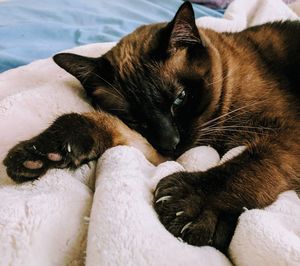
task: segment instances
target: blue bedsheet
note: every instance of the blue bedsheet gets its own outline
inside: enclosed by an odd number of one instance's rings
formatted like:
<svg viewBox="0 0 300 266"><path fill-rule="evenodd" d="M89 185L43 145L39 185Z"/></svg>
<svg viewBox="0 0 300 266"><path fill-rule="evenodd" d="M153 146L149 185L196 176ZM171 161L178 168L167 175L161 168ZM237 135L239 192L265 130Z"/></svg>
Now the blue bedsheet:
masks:
<svg viewBox="0 0 300 266"><path fill-rule="evenodd" d="M140 25L150 23L170 20L174 15L178 7L182 4L182 0L120 0L118 1L110 0L8 0L0 3L0 72L22 65L26 64L37 59L46 58L61 50L85 44L99 42L116 41L133 30ZM222 17L222 11L218 11L197 5L195 7L196 17L204 16L208 16Z"/></svg>

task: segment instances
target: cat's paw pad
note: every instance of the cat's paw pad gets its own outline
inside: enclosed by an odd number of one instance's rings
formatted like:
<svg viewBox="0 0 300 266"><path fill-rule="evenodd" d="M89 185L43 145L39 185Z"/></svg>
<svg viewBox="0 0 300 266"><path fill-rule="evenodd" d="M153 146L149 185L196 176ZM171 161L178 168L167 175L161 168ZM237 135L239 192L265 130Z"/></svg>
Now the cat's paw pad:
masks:
<svg viewBox="0 0 300 266"><path fill-rule="evenodd" d="M11 149L7 155L3 162L6 167L7 174L16 182L23 182L33 180L37 178L45 173L49 167L50 162L47 158L47 155L42 153L38 151L35 145L30 141L25 141L20 143Z"/></svg>

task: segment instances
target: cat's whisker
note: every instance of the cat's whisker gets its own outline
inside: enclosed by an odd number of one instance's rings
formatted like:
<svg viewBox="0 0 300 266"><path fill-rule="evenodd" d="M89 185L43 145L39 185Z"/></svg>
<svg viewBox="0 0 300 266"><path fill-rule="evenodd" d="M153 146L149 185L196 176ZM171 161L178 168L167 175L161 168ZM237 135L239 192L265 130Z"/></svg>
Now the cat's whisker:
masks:
<svg viewBox="0 0 300 266"><path fill-rule="evenodd" d="M226 129L222 130L222 128L215 128L217 129L212 129L205 132L198 137L194 143L194 145L199 145L199 144L203 145L207 145L212 142L216 143L217 142L226 142L231 141L234 143L236 143L236 139L234 139L234 137L230 135L224 135L224 133L229 132L233 132L250 134L254 134L259 135L266 136L269 134L265 134L261 132L249 131L245 130L233 129ZM222 137L223 135L223 139Z"/></svg>
<svg viewBox="0 0 300 266"><path fill-rule="evenodd" d="M228 126L212 126L208 128L200 130L201 132L205 133L213 131L220 131L220 132L228 130L226 131L228 131L232 129L238 130L242 130L240 131L247 129L251 132L256 133L264 133L261 131L270 131L274 132L275 131L274 128L264 127L247 126L239 125L232 125ZM258 130L260 131L257 131Z"/></svg>
<svg viewBox="0 0 300 266"><path fill-rule="evenodd" d="M274 128L260 126L258 127L254 126L250 126L236 125L232 125L228 126L221 126L224 128L235 128L233 127L246 128L257 129L266 130L270 130L274 131Z"/></svg>
<svg viewBox="0 0 300 266"><path fill-rule="evenodd" d="M206 127L199 130L201 132L206 132L207 130L216 128L216 127L220 129L223 128L239 128L252 129L256 129L260 131L270 131L275 132L275 128L266 127L260 126L259 127L247 125L247 122L242 120L236 121L240 124L236 125L232 124L233 125L224 125L218 126L221 124L223 124L234 118L240 118L245 112L243 112L243 113L228 117L223 121L219 121L211 125ZM233 122L235 121L230 121ZM259 131L254 131L257 132Z"/></svg>
<svg viewBox="0 0 300 266"><path fill-rule="evenodd" d="M94 72L91 72L91 74L96 75L98 77L112 88L120 97L124 99L124 95L115 87L108 81L102 77L98 74Z"/></svg>
<svg viewBox="0 0 300 266"><path fill-rule="evenodd" d="M239 125L232 125L228 126L225 126L211 127L204 129L203 129L199 131L205 132L212 131L216 129L219 130L223 130L221 131L228 129L251 129L255 130L256 129L262 131L270 131L274 132L275 131L274 128L264 127L247 126ZM258 131L253 131L251 132L258 133L262 133Z"/></svg>
<svg viewBox="0 0 300 266"><path fill-rule="evenodd" d="M102 89L98 87L97 90L98 93L101 94L101 91L105 91L105 94L111 95L112 97L120 99L119 98L119 96L110 91L109 91L106 89L102 88Z"/></svg>
<svg viewBox="0 0 300 266"><path fill-rule="evenodd" d="M194 145L196 145L196 146L200 144L203 145L210 145L211 142L217 142L224 141L228 141L228 139L232 140L233 142L234 140L230 138L226 139L220 138L203 138L199 137L201 138L197 138L195 142L194 140Z"/></svg>
<svg viewBox="0 0 300 266"><path fill-rule="evenodd" d="M265 98L264 100L258 101L256 101L247 105L240 107L226 113L219 116L204 123L199 126L199 127L203 127L219 120L225 117L230 116L230 115L239 111L243 110L243 113L238 114L237 116L239 116L248 112L250 111L244 110L245 109L251 107L252 107L265 101L267 100ZM232 116L227 119L230 119L234 117L235 116ZM224 122L226 121L225 119Z"/></svg>
<svg viewBox="0 0 300 266"><path fill-rule="evenodd" d="M196 142L196 143L200 141L200 140L221 141L226 141L230 140L234 141L236 140L232 137L234 136L226 135L226 137L225 137L224 133L229 132L237 132L251 134L255 134L259 135L268 136L270 131L274 132L273 128L262 127L246 126L241 125L219 126L214 125L201 130L202 132ZM220 138L220 136L224 136L225 138ZM268 132L263 132L263 131L267 131Z"/></svg>
<svg viewBox="0 0 300 266"><path fill-rule="evenodd" d="M204 128L203 127L202 129L203 125L201 125L198 127L195 128L201 131L204 131L208 129L212 128L229 121L234 122L233 118L240 118L245 114L249 112L245 110L243 110L243 111L234 115L230 114L232 115L224 116L224 120L217 119L219 120L214 121L215 123L209 125Z"/></svg>
<svg viewBox="0 0 300 266"><path fill-rule="evenodd" d="M262 135L267 135L266 133L253 131L247 130L231 129L223 129L217 130L219 129L216 129L212 130L211 131L211 132L215 132L213 131L215 130L219 132L219 133L228 132L233 132L248 133Z"/></svg>
<svg viewBox="0 0 300 266"><path fill-rule="evenodd" d="M200 125L202 127L212 123L213 122L218 120L224 117L231 115L233 113L235 113L248 107L249 106L245 106L238 108L226 113L219 116L204 123Z"/></svg>
<svg viewBox="0 0 300 266"><path fill-rule="evenodd" d="M226 141L228 138L229 137L225 138L220 138L220 136L214 135L202 134L204 135L198 136L200 137L196 140L199 141L197 140L208 141Z"/></svg>
<svg viewBox="0 0 300 266"><path fill-rule="evenodd" d="M199 126L200 130L201 131L206 131L204 130L209 129L229 121L235 118L239 118L240 117L244 114L248 112L242 112L244 113L239 113L233 116L228 116L224 118L226 119L219 121L215 121L215 123L208 126L204 128L201 128L201 124L200 127Z"/></svg>
<svg viewBox="0 0 300 266"><path fill-rule="evenodd" d="M196 143L198 143L204 141L214 141L214 139L210 138L201 138L197 139Z"/></svg>

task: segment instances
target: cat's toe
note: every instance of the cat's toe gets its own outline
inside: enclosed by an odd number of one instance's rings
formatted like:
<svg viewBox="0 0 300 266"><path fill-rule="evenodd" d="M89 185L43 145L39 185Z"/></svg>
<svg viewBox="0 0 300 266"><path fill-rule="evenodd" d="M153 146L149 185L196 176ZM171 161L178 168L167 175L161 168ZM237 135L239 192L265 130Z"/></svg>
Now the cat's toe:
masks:
<svg viewBox="0 0 300 266"><path fill-rule="evenodd" d="M207 245L214 245L214 236L217 223L218 219L217 214L210 210L203 210L199 215L197 218L193 219L193 221L188 224L184 226L181 232L181 238L186 242L192 245L200 246Z"/></svg>
<svg viewBox="0 0 300 266"><path fill-rule="evenodd" d="M27 168L17 167L7 167L6 171L9 177L11 177L15 182L20 183L26 182L28 181L32 181L37 179L41 176L46 172L46 170L45 168L37 170L32 170Z"/></svg>
<svg viewBox="0 0 300 266"><path fill-rule="evenodd" d="M197 191L194 186L190 183L185 181L187 177L188 179L187 173L176 173L169 176L160 181L156 189L154 199L154 207L158 215L160 220L167 230L171 232L174 236L182 238L186 230L190 227L201 212L204 201L204 198L200 191Z"/></svg>
<svg viewBox="0 0 300 266"><path fill-rule="evenodd" d="M33 170L42 168L44 164L41 160L34 161L32 160L26 160L28 161L24 161L23 164L23 165L25 168Z"/></svg>
<svg viewBox="0 0 300 266"><path fill-rule="evenodd" d="M52 152L47 154L47 158L51 161L56 162L60 162L63 158L63 157L60 153L56 153Z"/></svg>
<svg viewBox="0 0 300 266"><path fill-rule="evenodd" d="M48 164L43 155L36 152L34 147L35 146L28 142L22 142L10 150L3 162L6 167L7 174L15 181L19 183L29 181L36 179L45 173L48 168Z"/></svg>

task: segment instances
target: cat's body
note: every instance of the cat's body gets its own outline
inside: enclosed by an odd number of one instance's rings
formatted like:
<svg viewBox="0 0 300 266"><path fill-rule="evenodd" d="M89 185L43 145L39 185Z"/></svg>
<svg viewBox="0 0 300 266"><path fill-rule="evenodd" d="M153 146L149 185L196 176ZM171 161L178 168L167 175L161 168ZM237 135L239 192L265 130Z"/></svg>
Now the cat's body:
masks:
<svg viewBox="0 0 300 266"><path fill-rule="evenodd" d="M140 28L120 41L116 47L98 59L87 58L70 54L59 54L53 58L58 64L79 79L91 98L94 106L102 109L115 115L144 136L162 154L177 157L189 148L200 145L210 145L217 149L221 154L233 147L243 145L247 147L243 153L221 166L216 167L204 173L176 173L163 179L158 185L154 198L154 206L161 221L170 232L191 244L200 245L212 245L222 250L228 246L236 224L237 218L244 208L259 208L269 205L277 198L278 194L286 190L300 188L300 56L300 22L280 22L254 27L239 33L218 33L205 29L197 29L190 3L184 3L171 22L145 26ZM6 162L14 166L13 161L8 156Z"/></svg>

